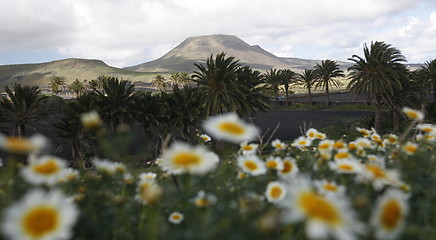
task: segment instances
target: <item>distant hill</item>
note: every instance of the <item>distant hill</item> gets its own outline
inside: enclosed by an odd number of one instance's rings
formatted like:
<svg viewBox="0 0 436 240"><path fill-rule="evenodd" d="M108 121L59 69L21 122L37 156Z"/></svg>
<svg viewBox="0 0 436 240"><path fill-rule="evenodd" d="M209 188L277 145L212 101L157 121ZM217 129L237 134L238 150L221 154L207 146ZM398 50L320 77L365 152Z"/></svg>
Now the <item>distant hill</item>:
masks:
<svg viewBox="0 0 436 240"><path fill-rule="evenodd" d="M174 72L178 71L185 72L191 72L196 69L193 63L205 63L207 58L211 55L215 55L225 51L227 56L232 56L240 60L241 63L246 64L255 69L263 71L273 68L277 68L281 69L286 68L294 70L300 70L312 68L320 61L294 58L284 58L278 57L256 45L252 46L235 36L218 34L219 35L211 35L188 38L159 59L141 64L124 68L130 70L144 72Z"/></svg>
<svg viewBox="0 0 436 240"><path fill-rule="evenodd" d="M104 75L113 76L127 79L134 81L144 80L149 74L141 72L136 72L109 66L100 60L76 59L64 59L66 60L61 60L44 63L30 64L4 65L0 66L0 87L4 87L6 85L11 85L14 83L20 83L24 85L34 85L42 87L47 86L51 79L55 76L65 77L66 83L70 83L77 79L82 80L89 79L87 80L95 79L99 76Z"/></svg>

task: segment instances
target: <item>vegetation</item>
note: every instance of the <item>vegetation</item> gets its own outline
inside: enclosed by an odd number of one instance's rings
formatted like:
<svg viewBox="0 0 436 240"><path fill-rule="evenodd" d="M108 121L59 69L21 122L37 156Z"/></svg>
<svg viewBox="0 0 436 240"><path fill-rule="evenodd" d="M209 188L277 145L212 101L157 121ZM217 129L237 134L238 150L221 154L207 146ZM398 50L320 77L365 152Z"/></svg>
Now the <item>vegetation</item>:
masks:
<svg viewBox="0 0 436 240"><path fill-rule="evenodd" d="M328 60L323 60L320 64L318 63L314 68L315 73L317 77L317 79L315 87L319 87L324 88L327 95L326 105L330 105L330 90L331 86L339 87L340 83L336 80L336 78L345 76L337 63L337 62L330 60L326 59Z"/></svg>
<svg viewBox="0 0 436 240"><path fill-rule="evenodd" d="M7 85L5 88L6 96L1 97L0 101L0 105L1 111L5 121L14 123L15 125L16 134L20 137L26 137L26 126L32 126L42 120L46 117L46 111L44 111L43 106L46 101L47 97L40 94L40 91L38 87L23 86L20 84L14 84L11 90Z"/></svg>
<svg viewBox="0 0 436 240"><path fill-rule="evenodd" d="M386 104L392 108L396 107L395 98L404 98L404 95L396 95L403 89L402 78L405 76L406 68L400 63L406 61L404 57L399 50L383 42L373 42L369 48L365 43L364 48L364 57L360 57L356 55L349 59L354 62L353 66L349 68L351 81L347 87L350 92L358 96L361 95L365 96L371 102L375 108L375 127L378 132L382 131L381 126L381 108L383 104Z"/></svg>

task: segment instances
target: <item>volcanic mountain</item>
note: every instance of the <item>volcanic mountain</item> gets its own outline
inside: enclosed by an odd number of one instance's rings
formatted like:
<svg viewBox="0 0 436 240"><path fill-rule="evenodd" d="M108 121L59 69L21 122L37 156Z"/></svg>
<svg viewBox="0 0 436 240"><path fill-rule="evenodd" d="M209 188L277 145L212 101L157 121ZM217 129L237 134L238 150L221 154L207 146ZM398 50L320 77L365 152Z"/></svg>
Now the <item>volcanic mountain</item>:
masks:
<svg viewBox="0 0 436 240"><path fill-rule="evenodd" d="M208 57L224 52L228 56L234 57L240 61L240 63L248 65L255 69L263 71L273 68L287 68L295 70L301 70L305 68L312 68L318 61L293 58L282 58L278 57L256 45L250 45L236 36L218 34L216 35L211 35L188 38L166 54L160 58L156 60L125 68L125 69L142 72L191 72L196 69L193 63L205 63Z"/></svg>

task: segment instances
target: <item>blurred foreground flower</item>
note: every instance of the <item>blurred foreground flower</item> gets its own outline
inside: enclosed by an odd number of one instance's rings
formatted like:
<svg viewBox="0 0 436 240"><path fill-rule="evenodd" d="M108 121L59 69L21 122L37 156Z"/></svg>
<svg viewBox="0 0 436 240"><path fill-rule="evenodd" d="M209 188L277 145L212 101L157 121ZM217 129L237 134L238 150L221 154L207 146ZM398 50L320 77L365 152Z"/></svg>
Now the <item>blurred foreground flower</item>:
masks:
<svg viewBox="0 0 436 240"><path fill-rule="evenodd" d="M71 172L67 170L67 165L66 161L60 158L46 155L28 162L30 163L21 169L21 175L27 182L35 185L44 184L51 186L66 180Z"/></svg>
<svg viewBox="0 0 436 240"><path fill-rule="evenodd" d="M212 194L204 192L203 190L200 190L197 195L193 200L194 204L198 207L203 208L208 206L213 205L217 202L217 198Z"/></svg>
<svg viewBox="0 0 436 240"><path fill-rule="evenodd" d="M79 213L77 207L73 204L72 200L64 195L59 190L54 190L47 192L40 190L35 190L26 194L22 200L9 207L6 211L1 226L4 234L10 239L23 240L46 240L69 239L71 235L73 226L77 219Z"/></svg>
<svg viewBox="0 0 436 240"><path fill-rule="evenodd" d="M405 219L408 213L407 195L399 190L393 189L388 189L386 193L377 200L376 206L374 211L371 217L371 224L375 230L375 236L379 239L394 239L400 234L403 229L405 225Z"/></svg>
<svg viewBox="0 0 436 240"><path fill-rule="evenodd" d="M240 142L255 140L258 136L259 132L258 128L253 125L247 123L240 119L236 113L229 113L220 115L209 117L203 124L204 129L216 139L223 140L239 144Z"/></svg>
<svg viewBox="0 0 436 240"><path fill-rule="evenodd" d="M292 182L288 188L288 196L279 204L284 208L285 212L284 220L287 222L306 221L306 234L309 239L326 239L332 236L337 239L344 240L350 240L357 239L357 234L363 233L364 226L356 219L348 201L344 196L336 197L333 195L321 195L315 192L310 181L305 178L299 178Z"/></svg>
<svg viewBox="0 0 436 240"><path fill-rule="evenodd" d="M219 161L219 157L214 153L209 151L205 148L201 146L192 147L186 143L176 142L171 145L171 147L164 150L161 157L162 159L162 167L164 171L167 171L173 174L187 173L196 174L204 174L214 169L217 165Z"/></svg>
<svg viewBox="0 0 436 240"><path fill-rule="evenodd" d="M0 148L1 148L7 152L17 154L25 154L33 152L37 152L48 146L48 142L47 138L40 134L36 134L29 138L14 137L14 136L9 137L2 134L0 134Z"/></svg>
<svg viewBox="0 0 436 240"><path fill-rule="evenodd" d="M92 112L83 113L80 118L82 124L84 128L90 130L98 128L102 126L103 122L100 116L97 111L90 111Z"/></svg>
<svg viewBox="0 0 436 240"><path fill-rule="evenodd" d="M268 183L267 188L265 194L267 201L270 202L275 203L282 200L286 195L286 190L285 186L281 183L277 181L273 181Z"/></svg>
<svg viewBox="0 0 436 240"><path fill-rule="evenodd" d="M244 172L253 176L256 176L261 175L266 173L267 169L264 162L256 155L242 155L244 156L239 156L237 160L237 164L243 172Z"/></svg>
<svg viewBox="0 0 436 240"><path fill-rule="evenodd" d="M182 213L178 212L175 212L171 213L168 220L172 223L177 224L181 223L184 219L184 215Z"/></svg>
<svg viewBox="0 0 436 240"><path fill-rule="evenodd" d="M422 121L424 118L424 113L422 113L422 112L408 107L404 107L402 110L406 115L409 119L418 121Z"/></svg>

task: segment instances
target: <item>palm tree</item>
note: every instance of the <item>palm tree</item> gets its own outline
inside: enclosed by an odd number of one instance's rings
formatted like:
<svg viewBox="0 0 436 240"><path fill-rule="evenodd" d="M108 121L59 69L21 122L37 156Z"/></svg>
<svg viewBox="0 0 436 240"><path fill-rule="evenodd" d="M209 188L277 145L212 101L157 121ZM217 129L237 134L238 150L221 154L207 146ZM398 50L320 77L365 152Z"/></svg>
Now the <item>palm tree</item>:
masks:
<svg viewBox="0 0 436 240"><path fill-rule="evenodd" d="M315 81L317 77L314 69L305 69L302 73L298 74L298 78L300 81L308 91L309 99L311 105L313 105L311 90L312 86Z"/></svg>
<svg viewBox="0 0 436 240"><path fill-rule="evenodd" d="M224 52L216 55L215 60L212 55L206 60L206 66L196 63L195 65L198 69L198 71L194 71L193 80L201 90L201 98L204 105L206 116L213 114L218 114L222 113L225 107L229 111L236 111L239 105L238 102L242 100L243 97L237 84L237 71L240 66L239 61L232 57L226 57Z"/></svg>
<svg viewBox="0 0 436 240"><path fill-rule="evenodd" d="M49 87L52 92L56 95L57 95L63 90L64 90L66 85L65 80L63 77L56 76L54 77L53 77L49 83L48 87Z"/></svg>
<svg viewBox="0 0 436 240"><path fill-rule="evenodd" d="M327 105L330 105L330 86L340 87L340 83L334 78L343 77L344 77L343 71L339 68L339 63L338 65L335 61L329 60L327 59L322 61L320 65L320 63L316 64L315 69L316 75L318 76L317 79L317 83L315 87L318 87L325 88L327 96Z"/></svg>
<svg viewBox="0 0 436 240"><path fill-rule="evenodd" d="M20 84L14 84L12 90L7 86L5 87L5 91L8 97L4 96L0 99L0 107L3 111L5 120L11 122L15 123L17 132L20 137L26 136L26 125L34 126L43 119L47 116L47 114L43 107L48 97L40 94L39 88L35 86L31 87L27 86L23 86Z"/></svg>
<svg viewBox="0 0 436 240"><path fill-rule="evenodd" d="M89 80L86 84L86 88L90 90L95 93L98 89L101 89L101 85L99 81L96 79L91 79L93 80Z"/></svg>
<svg viewBox="0 0 436 240"><path fill-rule="evenodd" d="M365 43L363 47L364 57L360 57L354 54L349 60L355 63L348 69L350 72L349 77L351 80L346 88L355 96L364 95L369 99L375 108L375 129L380 132L381 130L381 106L385 103L394 108L395 94L403 89L401 78L404 73L404 65L400 64L406 60L399 50L386 43L377 41L371 43L370 49Z"/></svg>
<svg viewBox="0 0 436 240"><path fill-rule="evenodd" d="M282 79L282 83L284 86L286 97L286 101L288 107L290 105L289 98L289 84L293 84L297 83L297 77L298 75L293 71L289 69L283 69L285 70L281 70Z"/></svg>
<svg viewBox="0 0 436 240"><path fill-rule="evenodd" d="M168 81L170 86L175 87L173 86L177 86L183 88L186 84L189 78L189 73L185 72L176 72L171 74L169 79Z"/></svg>
<svg viewBox="0 0 436 240"><path fill-rule="evenodd" d="M109 130L115 133L115 130L119 125L124 124L130 125L135 122L135 115L137 114L135 110L135 105L137 101L137 94L133 93L134 89L134 85L130 81L124 80L119 80L115 77L109 77L103 84L103 91L97 91L97 95L98 95L96 103L101 111L102 118L108 125Z"/></svg>
<svg viewBox="0 0 436 240"><path fill-rule="evenodd" d="M279 103L279 95L280 87L283 81L283 76L279 70L275 69L270 69L270 70L263 74L263 81L264 81L267 88L274 96L274 98L277 104Z"/></svg>
<svg viewBox="0 0 436 240"><path fill-rule="evenodd" d="M433 91L433 102L436 103L436 59L434 59L430 61L427 61L424 65L421 70L422 70L423 74L426 79L428 84L431 85L432 85Z"/></svg>
<svg viewBox="0 0 436 240"><path fill-rule="evenodd" d="M85 90L85 85L77 79L76 80L69 85L68 84L68 89L74 92L76 98L80 96Z"/></svg>
<svg viewBox="0 0 436 240"><path fill-rule="evenodd" d="M166 91L167 84L166 80L164 76L159 74L155 76L151 83L152 85L153 86L160 90L161 91Z"/></svg>

